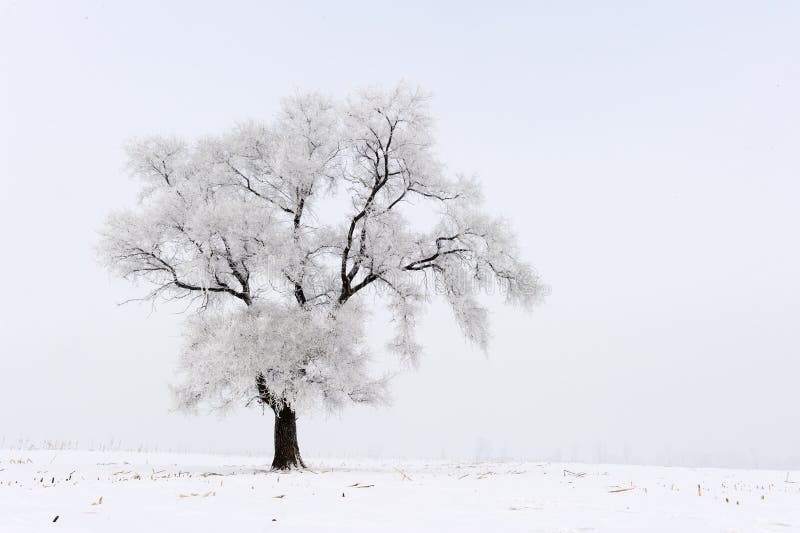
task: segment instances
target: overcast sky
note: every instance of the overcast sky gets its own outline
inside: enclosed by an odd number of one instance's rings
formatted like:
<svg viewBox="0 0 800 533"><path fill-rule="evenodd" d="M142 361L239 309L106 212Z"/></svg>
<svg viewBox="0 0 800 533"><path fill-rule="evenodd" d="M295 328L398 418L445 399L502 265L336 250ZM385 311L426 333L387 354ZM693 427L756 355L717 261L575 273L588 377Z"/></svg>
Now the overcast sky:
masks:
<svg viewBox="0 0 800 533"><path fill-rule="evenodd" d="M351 408L340 415L303 416L298 423L303 455L477 458L494 457L800 468L800 4L795 2L550 2L431 5L427 2L323 2L297 7L288 2L0 2L0 282L0 441L78 441L83 447L116 440L128 447L257 452L271 451L272 416L245 409L225 419L170 414L169 384L180 343L181 316L145 305L116 306L139 292L112 278L97 264L93 250L97 231L109 210L134 204L136 186L124 175L122 144L131 137L157 133L191 137L220 131L246 118L270 119L281 96L298 89L320 89L338 97L361 85L410 80L433 92L440 154L450 169L480 175L490 210L508 215L520 235L524 253L553 289L549 299L531 315L496 306L492 316L495 337L488 358L463 343L443 304L433 306L420 330L428 353L420 368L397 379L391 408Z"/></svg>

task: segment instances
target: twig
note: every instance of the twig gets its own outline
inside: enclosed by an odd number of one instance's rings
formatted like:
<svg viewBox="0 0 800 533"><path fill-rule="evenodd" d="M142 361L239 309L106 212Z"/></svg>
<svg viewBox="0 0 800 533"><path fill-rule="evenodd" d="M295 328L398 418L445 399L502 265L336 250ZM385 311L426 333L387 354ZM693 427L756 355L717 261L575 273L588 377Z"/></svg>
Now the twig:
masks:
<svg viewBox="0 0 800 533"><path fill-rule="evenodd" d="M400 469L396 467L394 469L401 474L401 476L405 479L410 480L408 481L413 481L407 474Z"/></svg>
<svg viewBox="0 0 800 533"><path fill-rule="evenodd" d="M634 486L630 486L632 487L620 488L607 491L610 493L618 493L630 491L635 489L635 487Z"/></svg>

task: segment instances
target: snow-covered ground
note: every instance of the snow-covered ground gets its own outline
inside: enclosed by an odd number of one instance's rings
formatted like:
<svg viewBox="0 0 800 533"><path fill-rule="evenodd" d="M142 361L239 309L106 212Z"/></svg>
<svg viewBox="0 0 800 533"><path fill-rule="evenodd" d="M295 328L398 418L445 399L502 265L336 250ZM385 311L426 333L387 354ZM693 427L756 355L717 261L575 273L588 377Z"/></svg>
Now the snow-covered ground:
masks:
<svg viewBox="0 0 800 533"><path fill-rule="evenodd" d="M369 531L548 532L594 531L681 532L785 531L800 530L800 473L787 472L541 463L487 463L469 464L311 460L310 470L287 473L269 472L268 458L158 453L0 450L0 533L22 533L50 531L175 532Z"/></svg>

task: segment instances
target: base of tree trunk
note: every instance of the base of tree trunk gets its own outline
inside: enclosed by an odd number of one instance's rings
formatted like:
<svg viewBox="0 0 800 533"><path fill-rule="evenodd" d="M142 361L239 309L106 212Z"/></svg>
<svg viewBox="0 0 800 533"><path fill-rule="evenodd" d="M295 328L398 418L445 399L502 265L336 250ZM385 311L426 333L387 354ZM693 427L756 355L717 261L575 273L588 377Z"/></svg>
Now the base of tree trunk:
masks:
<svg viewBox="0 0 800 533"><path fill-rule="evenodd" d="M275 410L274 441L274 456L272 468L276 470L285 470L297 468L305 468L305 465L301 457L297 440L296 417L296 413L286 405L281 408Z"/></svg>

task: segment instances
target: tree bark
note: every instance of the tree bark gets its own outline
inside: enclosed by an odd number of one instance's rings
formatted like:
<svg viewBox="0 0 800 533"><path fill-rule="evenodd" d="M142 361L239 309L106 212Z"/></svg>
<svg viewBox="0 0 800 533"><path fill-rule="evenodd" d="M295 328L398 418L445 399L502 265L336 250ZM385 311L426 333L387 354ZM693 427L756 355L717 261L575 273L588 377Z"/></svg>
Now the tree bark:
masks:
<svg viewBox="0 0 800 533"><path fill-rule="evenodd" d="M289 407L285 405L278 409L272 409L275 413L274 436L274 456L272 468L278 470L286 470L294 468L305 468L305 465L300 455L297 439L296 420L296 413Z"/></svg>
<svg viewBox="0 0 800 533"><path fill-rule="evenodd" d="M262 372L256 376L256 384L260 401L271 408L275 416L274 429L274 453L272 469L285 470L296 468L306 468L300 454L297 440L296 413L283 399L279 399L270 392L266 384L266 379Z"/></svg>

